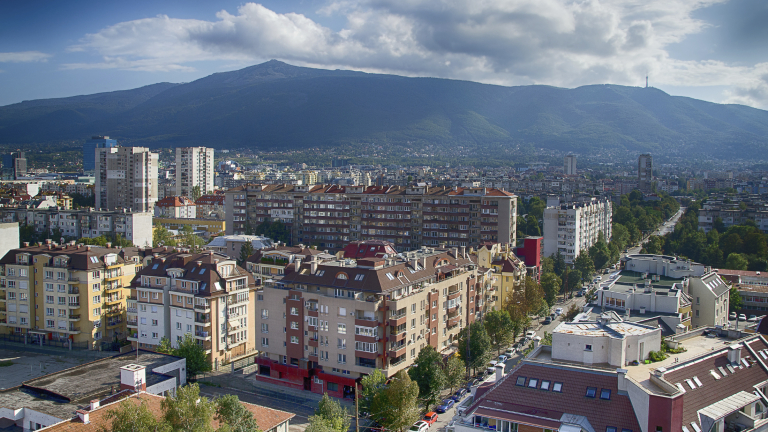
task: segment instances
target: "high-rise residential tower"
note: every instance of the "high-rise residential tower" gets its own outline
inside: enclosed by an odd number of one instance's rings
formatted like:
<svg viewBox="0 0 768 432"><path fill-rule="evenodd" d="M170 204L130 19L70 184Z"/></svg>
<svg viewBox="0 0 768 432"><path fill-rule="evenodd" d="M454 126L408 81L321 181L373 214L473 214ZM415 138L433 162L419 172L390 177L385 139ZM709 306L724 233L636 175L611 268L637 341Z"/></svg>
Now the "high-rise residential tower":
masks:
<svg viewBox="0 0 768 432"><path fill-rule="evenodd" d="M111 148L97 148L96 154L95 205L96 209L105 209L112 210L123 209L141 212L152 212L158 197L158 154L150 152L148 148L140 147L113 147Z"/></svg>
<svg viewBox="0 0 768 432"><path fill-rule="evenodd" d="M641 154L638 158L638 185L639 189L646 192L652 190L653 170L653 160L652 155L648 154Z"/></svg>
<svg viewBox="0 0 768 432"><path fill-rule="evenodd" d="M5 180L15 180L26 175L27 171L27 160L24 152L15 152L4 155L2 160L3 164L2 173L2 178Z"/></svg>
<svg viewBox="0 0 768 432"><path fill-rule="evenodd" d="M213 191L214 187L214 150L206 147L186 147L182 148L176 148L176 195L192 197L194 188L199 187L199 191L200 196ZM200 197L196 195L195 199Z"/></svg>
<svg viewBox="0 0 768 432"><path fill-rule="evenodd" d="M564 174L567 175L575 175L576 173L576 156L574 155L569 155L564 158Z"/></svg>
<svg viewBox="0 0 768 432"><path fill-rule="evenodd" d="M117 141L114 139L110 139L109 136L92 136L92 138L84 143L83 148L83 173L94 173L96 165L96 157L95 153L97 148L111 148L117 146Z"/></svg>

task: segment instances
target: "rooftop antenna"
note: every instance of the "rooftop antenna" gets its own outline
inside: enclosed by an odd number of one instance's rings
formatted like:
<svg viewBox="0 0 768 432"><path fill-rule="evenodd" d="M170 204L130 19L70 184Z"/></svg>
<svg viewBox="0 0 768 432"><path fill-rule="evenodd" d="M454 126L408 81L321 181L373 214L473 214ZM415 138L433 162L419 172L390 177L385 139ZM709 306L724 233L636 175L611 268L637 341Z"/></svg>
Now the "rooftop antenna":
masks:
<svg viewBox="0 0 768 432"><path fill-rule="evenodd" d="M645 88L648 88L648 74L646 74L646 83Z"/></svg>

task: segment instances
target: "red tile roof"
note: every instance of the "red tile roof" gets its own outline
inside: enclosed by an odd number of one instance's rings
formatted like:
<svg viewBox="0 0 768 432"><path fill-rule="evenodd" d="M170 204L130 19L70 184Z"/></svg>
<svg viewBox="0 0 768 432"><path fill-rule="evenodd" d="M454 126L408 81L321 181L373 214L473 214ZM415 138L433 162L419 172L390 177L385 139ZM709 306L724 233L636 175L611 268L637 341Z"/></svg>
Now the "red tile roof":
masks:
<svg viewBox="0 0 768 432"><path fill-rule="evenodd" d="M510 416L526 416L531 419L529 423L549 428L554 428L540 423L545 421L560 423L560 419L563 413L585 416L595 431L604 432L607 426L614 426L618 430L627 429L640 432L640 427L628 396L618 392L618 376L614 373L573 368L561 365L543 365L523 363L518 369L510 374L496 387L481 395L470 410L485 408L497 413L494 417L503 418ZM542 380L550 380L550 391L527 387L530 378L537 378L539 386ZM596 387L596 397L591 399L586 396L587 387ZM610 400L600 399L601 389L610 390ZM561 392L551 391L554 381L563 383ZM526 377L526 386L515 385L518 377ZM535 417L539 423L532 422Z"/></svg>
<svg viewBox="0 0 768 432"><path fill-rule="evenodd" d="M184 197L172 196L174 197L166 197L156 202L156 206L161 207L172 207L191 206L195 206L195 204L190 198Z"/></svg>
<svg viewBox="0 0 768 432"><path fill-rule="evenodd" d="M748 357L761 360L749 367L735 367L735 373L731 374L726 367L729 362L727 356L727 350L722 350L708 357L700 357L689 363L684 363L677 367L671 368L664 375L664 379L674 385L679 382L686 391L683 396L683 423L692 431L689 423L694 422L701 427L697 412L701 409L741 391L752 393L755 385L768 380L768 370L761 366L761 362L766 363L756 352L768 348L761 336L747 343L751 349L742 349L741 358ZM703 386L692 389L685 383L685 379L692 379L695 375L701 382ZM722 367L728 372L727 376L716 379L711 375L710 370L717 371L717 367Z"/></svg>
<svg viewBox="0 0 768 432"><path fill-rule="evenodd" d="M225 195L203 195L195 201L195 205L224 205L225 201Z"/></svg>

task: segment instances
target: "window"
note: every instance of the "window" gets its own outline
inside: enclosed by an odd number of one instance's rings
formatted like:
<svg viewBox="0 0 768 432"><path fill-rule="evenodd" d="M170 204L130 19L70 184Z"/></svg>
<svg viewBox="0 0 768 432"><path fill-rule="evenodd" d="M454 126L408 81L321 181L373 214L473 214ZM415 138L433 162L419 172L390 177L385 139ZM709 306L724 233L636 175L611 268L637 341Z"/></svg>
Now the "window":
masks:
<svg viewBox="0 0 768 432"><path fill-rule="evenodd" d="M550 387L550 381L546 380L542 380L540 388L542 390L548 391Z"/></svg>
<svg viewBox="0 0 768 432"><path fill-rule="evenodd" d="M562 388L563 384L562 382L554 382L553 384L552 391L557 392L562 392Z"/></svg>
<svg viewBox="0 0 768 432"><path fill-rule="evenodd" d="M269 316L269 310L267 309L262 309L261 311L261 315L262 319L267 319Z"/></svg>
<svg viewBox="0 0 768 432"><path fill-rule="evenodd" d="M346 354L338 354L338 363L341 364L346 364Z"/></svg>
<svg viewBox="0 0 768 432"><path fill-rule="evenodd" d="M300 329L299 328L298 322L294 321L292 321L290 325L291 329L296 330Z"/></svg>
<svg viewBox="0 0 768 432"><path fill-rule="evenodd" d="M151 306L151 313L157 313L157 306Z"/></svg>
<svg viewBox="0 0 768 432"><path fill-rule="evenodd" d="M536 388L538 384L538 380L536 379L530 379L528 383L528 387L531 388Z"/></svg>
<svg viewBox="0 0 768 432"><path fill-rule="evenodd" d="M339 323L338 326L338 333L341 334L346 334L346 324Z"/></svg>
<svg viewBox="0 0 768 432"><path fill-rule="evenodd" d="M152 338L155 339L159 338L158 337L158 333L154 332L152 334Z"/></svg>
<svg viewBox="0 0 768 432"><path fill-rule="evenodd" d="M526 381L526 377L520 376L517 378L516 385L519 386L524 386Z"/></svg>
<svg viewBox="0 0 768 432"><path fill-rule="evenodd" d="M340 338L338 338L338 342L337 347L339 349L346 349L346 339Z"/></svg>
<svg viewBox="0 0 768 432"><path fill-rule="evenodd" d="M594 387L588 387L586 391L586 395L584 396L591 398L595 398L596 396L597 389Z"/></svg>
<svg viewBox="0 0 768 432"><path fill-rule="evenodd" d="M609 400L610 400L611 392L611 390L609 389L602 389L601 388L600 399Z"/></svg>
<svg viewBox="0 0 768 432"><path fill-rule="evenodd" d="M585 350L588 351L592 351L592 346L591 344L587 344L586 346L585 344Z"/></svg>
<svg viewBox="0 0 768 432"><path fill-rule="evenodd" d="M261 343L262 347L268 347L269 345L268 338L261 338Z"/></svg>
<svg viewBox="0 0 768 432"><path fill-rule="evenodd" d="M621 432L632 432L632 430L630 429L622 428Z"/></svg>
<svg viewBox="0 0 768 432"><path fill-rule="evenodd" d="M298 311L296 307L291 307L290 312L291 315L298 316Z"/></svg>
<svg viewBox="0 0 768 432"><path fill-rule="evenodd" d="M291 336L291 338L290 340L292 344L298 344L299 342L298 337L296 336Z"/></svg>
<svg viewBox="0 0 768 432"><path fill-rule="evenodd" d="M151 321L151 325L154 326L158 326L158 320L154 319Z"/></svg>
<svg viewBox="0 0 768 432"><path fill-rule="evenodd" d="M328 391L338 391L338 384L336 383L327 382L327 387Z"/></svg>
<svg viewBox="0 0 768 432"><path fill-rule="evenodd" d="M342 307L339 307L338 310L338 314L341 318L342 317L346 316L346 308Z"/></svg>
<svg viewBox="0 0 768 432"><path fill-rule="evenodd" d="M266 323L262 323L261 326L261 332L264 333L268 333L268 324Z"/></svg>
<svg viewBox="0 0 768 432"><path fill-rule="evenodd" d="M607 426L606 428L606 432L616 432L617 430L617 428L612 426Z"/></svg>
<svg viewBox="0 0 768 432"><path fill-rule="evenodd" d="M180 322L177 322L176 325L177 330L181 330L182 326Z"/></svg>

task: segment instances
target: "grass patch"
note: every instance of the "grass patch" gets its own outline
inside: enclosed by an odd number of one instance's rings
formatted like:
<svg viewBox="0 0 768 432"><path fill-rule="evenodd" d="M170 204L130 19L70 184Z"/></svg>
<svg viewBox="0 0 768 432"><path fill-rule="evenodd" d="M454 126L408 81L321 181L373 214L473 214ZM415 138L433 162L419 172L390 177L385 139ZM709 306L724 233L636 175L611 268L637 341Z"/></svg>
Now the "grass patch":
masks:
<svg viewBox="0 0 768 432"><path fill-rule="evenodd" d="M0 367L8 367L13 365L14 363L12 361L8 360L9 361L0 361Z"/></svg>

